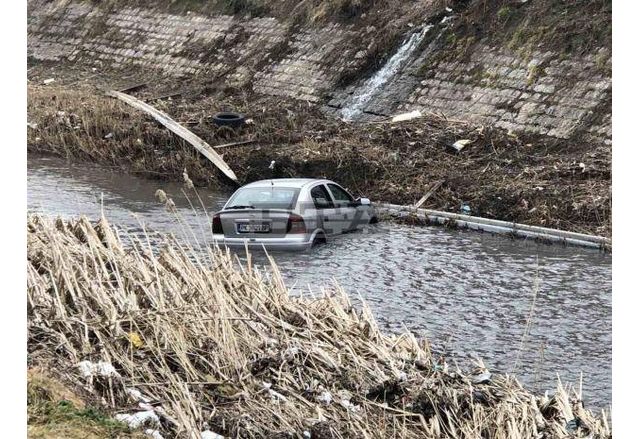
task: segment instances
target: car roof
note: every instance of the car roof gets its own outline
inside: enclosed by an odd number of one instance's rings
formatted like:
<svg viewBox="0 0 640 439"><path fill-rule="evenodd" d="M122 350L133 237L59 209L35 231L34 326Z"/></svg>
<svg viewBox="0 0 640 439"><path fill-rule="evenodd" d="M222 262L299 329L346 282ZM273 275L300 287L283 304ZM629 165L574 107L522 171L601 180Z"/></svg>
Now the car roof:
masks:
<svg viewBox="0 0 640 439"><path fill-rule="evenodd" d="M288 187L301 188L312 183L319 182L329 182L329 180L324 179L302 178L280 178L276 179L267 179L254 182L248 184L242 187L266 187L270 186L279 187Z"/></svg>

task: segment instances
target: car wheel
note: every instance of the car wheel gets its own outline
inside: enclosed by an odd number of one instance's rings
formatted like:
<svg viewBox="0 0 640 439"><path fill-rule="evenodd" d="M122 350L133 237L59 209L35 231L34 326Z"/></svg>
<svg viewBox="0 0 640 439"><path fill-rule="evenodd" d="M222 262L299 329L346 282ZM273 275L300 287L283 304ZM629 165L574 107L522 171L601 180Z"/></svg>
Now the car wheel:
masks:
<svg viewBox="0 0 640 439"><path fill-rule="evenodd" d="M312 246L313 246L327 242L326 237L324 234L318 233L314 238Z"/></svg>

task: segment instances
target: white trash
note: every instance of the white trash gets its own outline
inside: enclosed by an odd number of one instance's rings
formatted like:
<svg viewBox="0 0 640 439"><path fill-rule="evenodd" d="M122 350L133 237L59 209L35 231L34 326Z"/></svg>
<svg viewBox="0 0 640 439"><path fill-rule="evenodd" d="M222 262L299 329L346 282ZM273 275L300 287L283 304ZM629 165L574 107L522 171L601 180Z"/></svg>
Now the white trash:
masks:
<svg viewBox="0 0 640 439"><path fill-rule="evenodd" d="M164 439L162 435L159 431L160 430L150 429L146 429L144 433L154 439Z"/></svg>
<svg viewBox="0 0 640 439"><path fill-rule="evenodd" d="M406 113L399 114L395 116L392 117L391 121L392 123L409 120L422 117L422 113L418 110L414 110L414 111Z"/></svg>
<svg viewBox="0 0 640 439"><path fill-rule="evenodd" d="M331 403L333 398L332 397L331 393L325 390L319 395L318 395L316 399L320 402L327 404L329 404Z"/></svg>
<svg viewBox="0 0 640 439"><path fill-rule="evenodd" d="M157 415L153 410L138 412L131 414L116 414L115 419L121 422L125 423L132 429L136 429L144 425L151 426L160 426L160 421Z"/></svg>
<svg viewBox="0 0 640 439"><path fill-rule="evenodd" d="M471 140L467 139L457 140L453 145L452 143L451 147L458 152L460 152L464 147L470 143L471 143Z"/></svg>
<svg viewBox="0 0 640 439"><path fill-rule="evenodd" d="M111 364L111 363L100 361L96 363L86 360L81 362L76 365L79 369L81 374L86 378L90 378L94 376L111 377L120 377L120 375Z"/></svg>

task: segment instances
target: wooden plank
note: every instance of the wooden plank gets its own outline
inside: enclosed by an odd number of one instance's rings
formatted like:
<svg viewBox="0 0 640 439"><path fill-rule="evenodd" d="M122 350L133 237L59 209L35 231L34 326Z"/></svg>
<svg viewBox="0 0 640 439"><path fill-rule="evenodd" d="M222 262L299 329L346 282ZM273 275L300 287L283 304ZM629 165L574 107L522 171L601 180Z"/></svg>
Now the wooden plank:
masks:
<svg viewBox="0 0 640 439"><path fill-rule="evenodd" d="M445 181L446 180L438 180L433 184L429 190L413 207L418 208L422 206L431 196Z"/></svg>
<svg viewBox="0 0 640 439"><path fill-rule="evenodd" d="M252 143L256 141L256 139L250 139L248 140L240 141L229 143L217 145L214 145L213 148L217 148L215 149L222 148L231 147L244 145Z"/></svg>
<svg viewBox="0 0 640 439"><path fill-rule="evenodd" d="M237 177L230 167L226 164L222 158L209 144L187 129L173 120L165 113L157 109L134 97L121 92L112 90L107 92L107 95L115 97L140 110L144 111L171 131L182 138L190 144L207 158L227 176L232 180L237 182Z"/></svg>
<svg viewBox="0 0 640 439"><path fill-rule="evenodd" d="M124 92L137 90L146 86L147 84L147 82L143 82L141 83L137 83L131 84L122 88L117 91L121 92Z"/></svg>

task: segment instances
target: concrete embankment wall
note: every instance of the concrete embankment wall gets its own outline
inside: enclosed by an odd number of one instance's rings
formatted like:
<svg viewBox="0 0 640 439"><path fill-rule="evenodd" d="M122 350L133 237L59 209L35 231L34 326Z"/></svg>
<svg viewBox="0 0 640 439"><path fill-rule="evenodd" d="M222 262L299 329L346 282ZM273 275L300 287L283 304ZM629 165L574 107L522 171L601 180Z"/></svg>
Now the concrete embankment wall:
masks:
<svg viewBox="0 0 640 439"><path fill-rule="evenodd" d="M331 88L345 69L357 69L362 61L355 57L357 47L349 48L348 41L355 39L356 32L348 27L335 24L290 32L290 25L271 17L242 18L226 15L210 17L193 14L177 15L149 9L123 7L114 12L84 3L70 3L63 5L34 0L30 2L28 33L28 55L38 60L79 62L106 68L124 68L132 66L157 70L176 77L196 75L205 75L212 78L219 76L221 81L234 85L250 84L256 92L317 102L321 101L322 93ZM337 57L341 57L339 65L334 62Z"/></svg>
<svg viewBox="0 0 640 439"><path fill-rule="evenodd" d="M371 71L370 59L378 33L375 27L341 23L329 23L296 25L275 17L241 18L228 15L208 16L193 14L176 15L158 10L124 7L110 9L79 2L50 2L31 0L29 4L28 37L28 54L33 60L68 61L116 69L137 66L187 78L194 75L216 78L232 85L248 85L259 93L305 100L338 108L344 105L350 95ZM437 26L407 65L364 108L365 112L384 115L417 109L443 114L447 117L501 127L512 131L544 135L564 139L580 137L584 141L608 145L611 141L611 55L608 47L595 48L588 53L569 55L536 48L524 56L513 49L492 45L482 39L475 41L467 56L456 59L439 55ZM413 28L398 29L399 40ZM343 84L346 77L352 78L349 86Z"/></svg>
<svg viewBox="0 0 640 439"><path fill-rule="evenodd" d="M431 65L428 72L424 72L424 65L434 53L428 50L416 59L373 100L364 109L375 114L392 114L397 112L418 110L443 114L450 118L497 126L511 131L538 134L564 139L577 135L584 135L600 144L610 144L611 134L611 78L597 53L570 59L561 59L556 53L535 51L525 58L508 49L479 44L465 62L453 61L442 61ZM338 93L331 104L338 105L346 95ZM610 57L604 63L610 63Z"/></svg>

